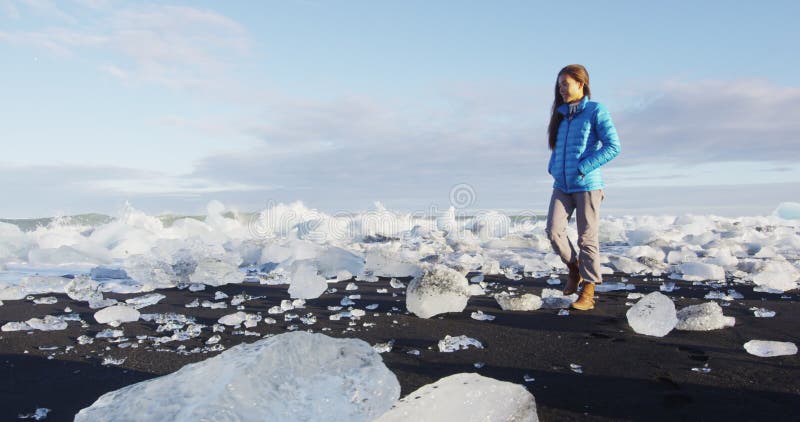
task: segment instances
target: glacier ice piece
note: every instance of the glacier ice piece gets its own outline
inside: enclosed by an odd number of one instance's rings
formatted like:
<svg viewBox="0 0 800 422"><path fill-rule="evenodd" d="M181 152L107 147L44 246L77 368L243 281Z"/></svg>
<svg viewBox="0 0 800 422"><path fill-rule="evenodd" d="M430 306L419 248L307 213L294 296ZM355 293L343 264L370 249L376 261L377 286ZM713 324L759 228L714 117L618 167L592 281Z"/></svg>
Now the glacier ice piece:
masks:
<svg viewBox="0 0 800 422"><path fill-rule="evenodd" d="M723 315L722 309L718 303L714 302L706 302L706 303L685 307L677 312L678 323L676 324L675 329L693 331L706 331L735 326L735 317L727 317Z"/></svg>
<svg viewBox="0 0 800 422"><path fill-rule="evenodd" d="M473 373L460 373L443 378L431 384L426 385L412 392L396 403L392 409L377 419L376 422L438 421L526 421L535 422L539 420L534 396L519 384L496 380Z"/></svg>
<svg viewBox="0 0 800 422"><path fill-rule="evenodd" d="M678 322L677 315L674 304L668 297L659 292L654 292L645 296L627 311L626 316L629 324L634 331L638 333L651 336L662 337L669 333L675 327Z"/></svg>
<svg viewBox="0 0 800 422"><path fill-rule="evenodd" d="M415 278L409 283L406 294L406 305L408 310L421 318L426 318L443 313L463 311L470 297L468 280L461 273L441 265L437 265L431 269L426 271L420 276Z"/></svg>
<svg viewBox="0 0 800 422"><path fill-rule="evenodd" d="M327 288L327 283L325 278L318 274L317 268L309 262L302 261L298 261L293 264L293 269L291 277L291 282L288 291L290 297L304 299L313 299L317 298L324 293Z"/></svg>
<svg viewBox="0 0 800 422"><path fill-rule="evenodd" d="M502 292L494 295L494 298L503 311L533 311L541 308L543 303L542 299L538 296L528 293L518 296L512 296L506 292Z"/></svg>
<svg viewBox="0 0 800 422"><path fill-rule="evenodd" d="M798 351L797 346L791 342L785 342L761 340L751 340L744 344L745 350L750 354L761 357L769 357L795 355Z"/></svg>
<svg viewBox="0 0 800 422"><path fill-rule="evenodd" d="M121 414L134 421L203 420L329 420L333 414L337 419L353 421L370 421L388 411L399 397L400 386L395 376L383 363L379 354L366 342L356 339L336 339L316 333L298 331L278 335L249 344L240 344L214 357L185 366L174 373L128 386L105 394L89 407L81 410L75 417L76 422L118 419Z"/></svg>
<svg viewBox="0 0 800 422"><path fill-rule="evenodd" d="M152 293L132 298L124 300L126 303L135 309L139 309L156 304L166 297L165 295L158 293Z"/></svg>
<svg viewBox="0 0 800 422"><path fill-rule="evenodd" d="M466 335L454 336L446 335L445 338L438 342L438 351L447 353L454 352L459 350L466 349L471 346L479 349L483 349L483 345L477 340Z"/></svg>
<svg viewBox="0 0 800 422"><path fill-rule="evenodd" d="M137 321L140 316L140 312L133 307L122 305L115 305L103 309L95 313L94 317L97 322L103 324L107 324L113 327L118 327L121 323Z"/></svg>

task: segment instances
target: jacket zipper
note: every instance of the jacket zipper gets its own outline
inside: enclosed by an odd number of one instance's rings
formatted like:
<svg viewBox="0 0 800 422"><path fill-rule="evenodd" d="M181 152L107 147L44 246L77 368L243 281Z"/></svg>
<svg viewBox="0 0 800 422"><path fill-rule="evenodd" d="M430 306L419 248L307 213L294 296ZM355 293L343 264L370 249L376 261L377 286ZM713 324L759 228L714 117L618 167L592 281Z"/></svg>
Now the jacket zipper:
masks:
<svg viewBox="0 0 800 422"><path fill-rule="evenodd" d="M566 178L566 156L568 139L569 130L571 123L572 118L568 118L568 124L565 139L564 137L563 158L562 168L564 177L564 184L568 191L569 189L567 176Z"/></svg>

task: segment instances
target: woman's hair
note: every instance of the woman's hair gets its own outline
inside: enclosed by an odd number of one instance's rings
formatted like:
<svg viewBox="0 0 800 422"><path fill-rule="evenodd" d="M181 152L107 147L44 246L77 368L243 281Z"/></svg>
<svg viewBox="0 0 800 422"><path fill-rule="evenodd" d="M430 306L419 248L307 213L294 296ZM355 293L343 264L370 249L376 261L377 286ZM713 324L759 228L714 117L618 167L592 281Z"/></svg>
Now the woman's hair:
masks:
<svg viewBox="0 0 800 422"><path fill-rule="evenodd" d="M587 98L591 98L591 93L588 73L585 67L579 64L570 64L561 69L558 74L556 79L554 100L551 112L551 117L548 129L549 147L551 150L555 148L557 137L558 128L564 116L557 111L558 107L564 103L562 96L560 94L558 79L563 75L567 75L578 82L583 83L583 93Z"/></svg>

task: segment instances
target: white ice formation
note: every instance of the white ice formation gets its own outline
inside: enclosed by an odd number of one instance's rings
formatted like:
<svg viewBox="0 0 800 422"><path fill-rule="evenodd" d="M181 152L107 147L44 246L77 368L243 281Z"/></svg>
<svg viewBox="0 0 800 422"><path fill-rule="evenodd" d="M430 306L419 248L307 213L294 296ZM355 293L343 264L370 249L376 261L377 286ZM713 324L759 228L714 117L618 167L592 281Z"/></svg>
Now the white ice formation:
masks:
<svg viewBox="0 0 800 422"><path fill-rule="evenodd" d="M791 342L784 342L761 340L751 340L744 344L745 350L750 354L761 357L770 357L796 355L798 351L797 346Z"/></svg>
<svg viewBox="0 0 800 422"><path fill-rule="evenodd" d="M383 363L379 354L367 343L356 339L338 339L299 331L282 334L250 344L240 344L216 356L197 363L187 365L174 373L128 386L105 394L89 407L82 410L74 417L76 422L105 420L158 421L229 420L252 421L279 420L328 420L332 418L351 421L370 421L387 412L399 397L400 387L396 377Z"/></svg>
<svg viewBox="0 0 800 422"><path fill-rule="evenodd" d="M406 294L406 305L408 310L421 318L426 318L443 313L452 312L461 312L465 307L470 296L468 280L460 273L442 265L438 265L415 278L409 283Z"/></svg>
<svg viewBox="0 0 800 422"><path fill-rule="evenodd" d="M140 312L133 307L122 305L115 305L102 309L94 314L94 319L101 324L107 324L113 327L117 327L122 323L136 321L140 318Z"/></svg>
<svg viewBox="0 0 800 422"><path fill-rule="evenodd" d="M438 421L489 422L512 421L522 421L533 422L538 421L537 409L534 397L526 388L518 384L496 380L473 373L460 373L443 378L431 384L426 385L412 392L395 404L391 410L378 418L375 422Z"/></svg>
<svg viewBox="0 0 800 422"><path fill-rule="evenodd" d="M528 293L518 296L512 296L507 292L502 292L494 295L494 298L503 311L531 311L539 309L542 307L542 299L538 296Z"/></svg>
<svg viewBox="0 0 800 422"><path fill-rule="evenodd" d="M735 326L735 317L727 317L723 315L722 308L717 302L707 302L701 304L689 306L678 310L676 315L679 320L674 329L692 331L706 331L719 329L729 327Z"/></svg>
<svg viewBox="0 0 800 422"><path fill-rule="evenodd" d="M628 323L635 332L646 335L660 337L667 335L676 325L678 321L674 304L668 297L659 292L654 292L645 296L627 311L626 315Z"/></svg>

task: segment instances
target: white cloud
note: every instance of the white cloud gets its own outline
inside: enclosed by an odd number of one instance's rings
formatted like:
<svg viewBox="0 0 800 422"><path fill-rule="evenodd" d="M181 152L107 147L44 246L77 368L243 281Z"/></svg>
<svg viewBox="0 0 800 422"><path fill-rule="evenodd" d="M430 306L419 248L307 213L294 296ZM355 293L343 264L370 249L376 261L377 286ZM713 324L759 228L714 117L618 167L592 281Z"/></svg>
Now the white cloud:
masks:
<svg viewBox="0 0 800 422"><path fill-rule="evenodd" d="M735 80L731 81L701 81L686 83L669 83L662 85L660 93L639 109L613 113L622 142L622 154L616 165L646 164L651 162L681 164L728 161L794 162L800 151L800 88L776 85L765 81Z"/></svg>
<svg viewBox="0 0 800 422"><path fill-rule="evenodd" d="M37 13L50 16L63 15L57 20L73 20L80 25L65 27L43 24L42 29L25 31L0 31L0 42L29 46L44 49L58 56L68 56L89 51L102 53L97 68L116 77L182 89L208 88L230 83L226 74L229 64L249 54L250 40L245 28L233 20L215 12L182 6L144 5L113 10L95 6L99 17L84 17L80 20L65 13L52 3L38 0L29 0L30 5ZM12 3L5 9L16 10Z"/></svg>

